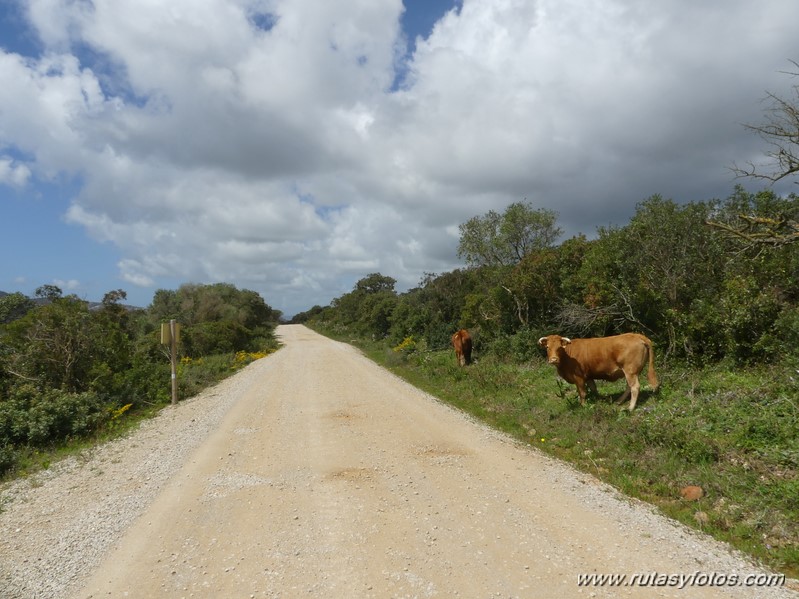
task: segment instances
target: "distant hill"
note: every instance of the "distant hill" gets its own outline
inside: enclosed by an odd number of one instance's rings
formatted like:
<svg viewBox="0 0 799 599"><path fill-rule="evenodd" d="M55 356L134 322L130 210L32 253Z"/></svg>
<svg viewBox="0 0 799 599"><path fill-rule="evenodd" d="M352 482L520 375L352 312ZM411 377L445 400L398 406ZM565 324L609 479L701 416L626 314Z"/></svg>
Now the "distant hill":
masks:
<svg viewBox="0 0 799 599"><path fill-rule="evenodd" d="M102 302L94 302L88 301L87 303L90 310L96 310L102 306ZM32 301L37 304L42 305L48 303L49 300L42 298L35 298L27 297ZM142 310L145 309L140 307L124 304L120 304L125 308L131 311L138 310ZM12 294L8 292L0 291L0 299Z"/></svg>

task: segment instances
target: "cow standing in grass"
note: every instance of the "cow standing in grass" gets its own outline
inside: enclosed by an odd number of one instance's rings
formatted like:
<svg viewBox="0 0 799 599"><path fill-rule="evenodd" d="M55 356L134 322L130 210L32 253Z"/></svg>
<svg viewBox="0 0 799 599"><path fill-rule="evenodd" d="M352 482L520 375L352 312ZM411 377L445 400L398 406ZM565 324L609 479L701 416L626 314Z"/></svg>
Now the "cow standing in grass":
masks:
<svg viewBox="0 0 799 599"><path fill-rule="evenodd" d="M467 330L461 329L452 335L451 342L455 350L456 357L459 365L464 366L471 364L472 342L471 337Z"/></svg>
<svg viewBox="0 0 799 599"><path fill-rule="evenodd" d="M581 405L585 405L586 385L596 394L595 380L616 381L625 376L627 387L617 403L621 403L630 395L629 411L634 409L639 395L640 385L638 378L648 361L648 381L653 390L657 389L658 382L654 367L654 357L651 340L644 335L633 333L628 333L620 335L600 338L571 339L557 335L550 335L539 339L539 344L547 350L547 362L556 367L559 376L568 382L576 385Z"/></svg>

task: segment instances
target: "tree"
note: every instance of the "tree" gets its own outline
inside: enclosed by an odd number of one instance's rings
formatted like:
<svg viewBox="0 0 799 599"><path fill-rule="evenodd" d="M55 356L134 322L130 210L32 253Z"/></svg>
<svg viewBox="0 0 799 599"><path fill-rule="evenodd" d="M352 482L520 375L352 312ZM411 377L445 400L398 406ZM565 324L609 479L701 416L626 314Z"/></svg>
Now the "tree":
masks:
<svg viewBox="0 0 799 599"><path fill-rule="evenodd" d="M336 299L333 303L337 310L339 321L346 326L354 326L358 332L380 338L385 337L388 333L390 326L390 317L397 300L394 288L396 280L378 273L371 273L357 282L351 292Z"/></svg>
<svg viewBox="0 0 799 599"><path fill-rule="evenodd" d="M759 252L770 247L774 248L792 244L799 241L799 197L792 193L785 197L780 197L772 190L767 190L754 194L748 194L741 185L735 187L735 192L706 220L706 224L737 242L739 247Z"/></svg>
<svg viewBox="0 0 799 599"><path fill-rule="evenodd" d="M745 168L733 165L732 170L738 177L748 177L767 181L773 184L788 177L799 174L799 84L792 86L794 98L786 99L769 92L766 99L769 103L763 125L745 125L746 128L756 133L766 142L768 149L765 153L768 163L760 166L750 161ZM767 214L755 212L738 212L736 220L709 219L706 223L740 242L747 248L758 248L766 246L781 246L796 243L799 239L799 221L794 214L792 218L783 214ZM793 77L799 77L799 71L785 73ZM793 66L799 69L799 63L792 61ZM791 199L798 199L792 194Z"/></svg>
<svg viewBox="0 0 799 599"><path fill-rule="evenodd" d="M686 354L700 351L707 338L694 335L695 326L690 317L700 301L711 305L722 283L725 258L718 239L708 234L703 224L713 208L713 203L692 203L681 205L655 194L637 205L636 213L626 227L599 228L599 238L587 246L582 264L563 284L569 291L556 320L568 334L598 336L631 331L643 332L666 344L667 352Z"/></svg>
<svg viewBox="0 0 799 599"><path fill-rule="evenodd" d="M113 306L117 306L122 301L127 300L127 293L121 289L110 291L105 294L102 300L102 305L107 308Z"/></svg>
<svg viewBox="0 0 799 599"><path fill-rule="evenodd" d="M794 243L799 241L799 221L789 219L784 216L772 217L743 213L737 215L737 222L731 223L710 220L706 221L706 224L725 233L729 236L739 241L749 248L755 248L767 246L777 247Z"/></svg>
<svg viewBox="0 0 799 599"><path fill-rule="evenodd" d="M425 273L418 286L400 296L392 314L390 335L392 343L397 344L412 335L416 341L424 340L431 347L448 347L452 333L460 327L472 327L475 323L463 318L463 310L466 296L481 287L481 281L475 270L465 270L457 269L451 272L441 274Z"/></svg>
<svg viewBox="0 0 799 599"><path fill-rule="evenodd" d="M228 283L206 284L183 284L177 291L161 290L156 291L152 304L148 310L148 327L150 331L158 331L162 323L173 319L182 325L182 350L193 357L231 351L257 351L274 344L274 328L281 316L281 312L270 307L256 291L240 290ZM207 323L219 323L212 327Z"/></svg>
<svg viewBox="0 0 799 599"><path fill-rule="evenodd" d="M458 256L465 259L467 263L473 266L512 266L519 263L526 255L533 251L551 247L563 231L556 226L557 212L545 209L534 209L530 203L517 202L508 206L504 212L500 214L492 210L482 216L477 216L458 226L461 234L458 250Z"/></svg>
<svg viewBox="0 0 799 599"><path fill-rule="evenodd" d="M753 194L747 192L741 187L737 187L735 192L721 204L708 221L713 228L722 233L727 256L722 293L714 305L726 306L723 317L718 319L717 330L724 332L723 353L739 360L757 359L771 351L783 355L796 354L796 325L799 314L799 244L791 224L799 222L799 198L794 193L782 198L770 189Z"/></svg>
<svg viewBox="0 0 799 599"><path fill-rule="evenodd" d="M464 258L470 266L481 268L484 290L470 295L466 313L471 318L490 326L490 330L511 332L520 325L528 325L530 309L528 297L530 283L524 280L536 278L532 271L543 268L541 264L529 257L552 248L562 230L556 226L557 212L545 209L535 209L530 203L517 202L508 206L502 215L492 210L482 216L474 217L459 227L461 235L458 250L459 257ZM520 266L526 261L526 267Z"/></svg>
<svg viewBox="0 0 799 599"><path fill-rule="evenodd" d="M368 294L383 292L384 291L393 292L396 280L391 277L381 275L380 273L371 273L356 283L355 287L355 291L359 291Z"/></svg>
<svg viewBox="0 0 799 599"><path fill-rule="evenodd" d="M148 310L149 315L156 325L171 319L177 319L180 313L180 300L178 296L177 291L173 290L160 289L155 292L152 303Z"/></svg>
<svg viewBox="0 0 799 599"><path fill-rule="evenodd" d="M62 297L63 292L58 286L46 284L39 287L35 290L35 297L42 299L53 301Z"/></svg>
<svg viewBox="0 0 799 599"><path fill-rule="evenodd" d="M3 332L3 345L8 349L7 372L22 380L36 383L42 389L49 387L74 392L88 390L90 382L90 373L95 359L96 341L103 334L89 310L86 302L69 297L50 303L30 312L6 326Z"/></svg>
<svg viewBox="0 0 799 599"><path fill-rule="evenodd" d="M739 177L750 177L774 183L799 173L799 85L793 85L794 99L784 99L768 91L766 99L769 103L764 124L758 125L745 125L745 127L759 135L767 144L769 148L765 154L772 168L767 165L757 165L750 162L743 168L733 165L733 170ZM786 72L793 77L799 77L799 72ZM798 70L799 62L790 61Z"/></svg>
<svg viewBox="0 0 799 599"><path fill-rule="evenodd" d="M22 317L29 311L35 307L35 303L21 293L15 292L0 298L0 324L7 323Z"/></svg>

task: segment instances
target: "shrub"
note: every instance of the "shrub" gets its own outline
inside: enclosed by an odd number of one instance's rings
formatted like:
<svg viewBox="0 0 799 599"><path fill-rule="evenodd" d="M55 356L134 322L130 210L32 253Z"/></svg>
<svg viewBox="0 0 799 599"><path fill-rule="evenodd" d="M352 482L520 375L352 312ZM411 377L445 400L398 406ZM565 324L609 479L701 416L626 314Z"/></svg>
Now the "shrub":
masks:
<svg viewBox="0 0 799 599"><path fill-rule="evenodd" d="M55 447L70 439L81 437L93 433L112 416L101 396L91 392L75 393L52 389L41 391L28 383L14 388L7 399L0 401L0 476L14 469L17 463L22 448L46 448Z"/></svg>
<svg viewBox="0 0 799 599"><path fill-rule="evenodd" d="M0 404L0 443L48 446L72 437L84 435L96 429L98 425L109 417L105 404L97 394L89 392L73 393L52 389L40 391L31 385L23 385L14 389L9 400Z"/></svg>

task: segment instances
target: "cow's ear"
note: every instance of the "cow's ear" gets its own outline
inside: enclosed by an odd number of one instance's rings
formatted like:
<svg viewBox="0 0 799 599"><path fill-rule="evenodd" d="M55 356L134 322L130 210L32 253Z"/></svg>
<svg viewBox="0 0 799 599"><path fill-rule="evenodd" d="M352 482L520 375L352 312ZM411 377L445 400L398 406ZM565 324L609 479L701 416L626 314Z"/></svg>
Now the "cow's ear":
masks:
<svg viewBox="0 0 799 599"><path fill-rule="evenodd" d="M542 337L538 340L538 344L543 347L545 347L547 344L547 337Z"/></svg>

